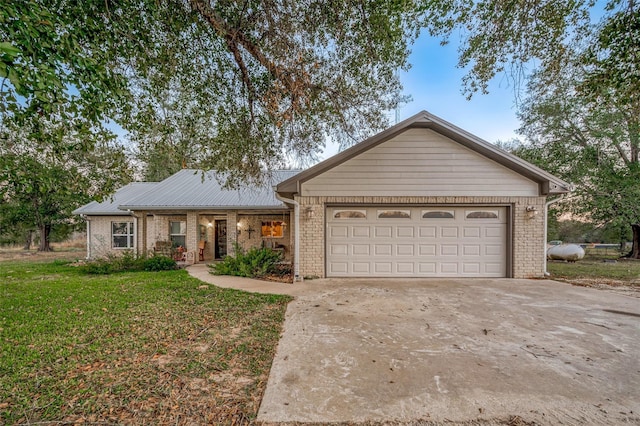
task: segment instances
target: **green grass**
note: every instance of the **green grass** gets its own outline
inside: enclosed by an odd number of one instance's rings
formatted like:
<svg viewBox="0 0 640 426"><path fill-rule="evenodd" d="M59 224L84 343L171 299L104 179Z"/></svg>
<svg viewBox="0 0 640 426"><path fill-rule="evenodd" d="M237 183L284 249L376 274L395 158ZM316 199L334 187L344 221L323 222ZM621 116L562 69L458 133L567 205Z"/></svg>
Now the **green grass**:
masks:
<svg viewBox="0 0 640 426"><path fill-rule="evenodd" d="M240 424L254 418L265 385L284 317L288 297L252 294L205 285L182 271L122 273L102 276L83 275L74 267L61 262L35 263L8 261L0 265L0 326L0 424L12 424L42 422L99 422L133 424L178 424L191 422L195 424Z"/></svg>
<svg viewBox="0 0 640 426"><path fill-rule="evenodd" d="M593 279L597 278L605 280L614 280L625 281L633 284L640 280L640 261L634 260L618 260L614 263L607 262L603 259L587 258L574 263L549 261L548 268L552 278L573 279Z"/></svg>

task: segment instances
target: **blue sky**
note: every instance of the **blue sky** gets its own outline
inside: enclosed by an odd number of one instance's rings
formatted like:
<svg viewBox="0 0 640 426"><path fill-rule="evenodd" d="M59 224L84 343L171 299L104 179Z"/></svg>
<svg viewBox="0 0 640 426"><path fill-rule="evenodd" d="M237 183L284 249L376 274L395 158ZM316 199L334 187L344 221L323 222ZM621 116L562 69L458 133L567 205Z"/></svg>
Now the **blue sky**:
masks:
<svg viewBox="0 0 640 426"><path fill-rule="evenodd" d="M404 88L403 93L412 97L412 101L399 109L399 119L403 120L421 111L426 110L477 136L490 142L505 141L518 137L515 131L520 125L516 115L514 87L503 74L497 75L489 86L489 94L475 93L470 101L462 93L462 79L466 72L456 67L458 59L458 43L451 43L442 47L437 39L423 35L414 42L409 60L413 67L407 72L401 72L400 77ZM337 152L338 148L334 145L328 145L320 158L325 159ZM391 120L395 122L395 114L391 114Z"/></svg>
<svg viewBox="0 0 640 426"><path fill-rule="evenodd" d="M422 110L426 110L490 142L509 140L517 136L515 131L520 125L516 117L515 94L513 86L504 74L497 75L489 86L489 94L475 93L469 101L462 93L462 79L466 73L465 70L456 67L458 60L457 44L451 43L442 47L436 39L423 36L417 40L413 46L410 61L412 68L407 72L402 72L400 76L404 89L404 93L412 97L413 101L401 108L399 116L401 120L409 117Z"/></svg>

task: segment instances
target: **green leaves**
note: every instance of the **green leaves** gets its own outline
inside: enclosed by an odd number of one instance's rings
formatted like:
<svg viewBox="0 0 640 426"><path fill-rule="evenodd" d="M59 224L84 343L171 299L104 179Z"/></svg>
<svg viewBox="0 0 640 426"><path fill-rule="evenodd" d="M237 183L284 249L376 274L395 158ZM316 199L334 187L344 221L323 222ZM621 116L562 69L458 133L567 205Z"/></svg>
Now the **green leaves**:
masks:
<svg viewBox="0 0 640 426"><path fill-rule="evenodd" d="M32 117L31 121L18 123L5 119L0 130L0 198L6 203L6 210L0 219L5 227L21 225L44 232L41 238L59 226L64 226L69 223L74 209L94 198L100 199L109 194L131 179L130 169L122 147L113 144L108 134L99 131L87 132L81 125L79 131L64 123L53 123L44 119L36 119Z"/></svg>
<svg viewBox="0 0 640 426"><path fill-rule="evenodd" d="M529 84L530 96L521 107L520 116L523 122L522 131L533 143L522 152L542 167L574 183L577 188L564 206L579 217L592 220L595 224L609 224L628 227L640 223L640 208L638 202L640 195L640 100L637 84L640 78L638 14L631 9L614 14L600 26L591 43L583 50L578 46L566 56L568 61L561 74L545 69L534 75Z"/></svg>
<svg viewBox="0 0 640 426"><path fill-rule="evenodd" d="M10 43L8 42L0 42L0 54L11 59L14 59L21 51ZM6 58L4 59L7 60Z"/></svg>

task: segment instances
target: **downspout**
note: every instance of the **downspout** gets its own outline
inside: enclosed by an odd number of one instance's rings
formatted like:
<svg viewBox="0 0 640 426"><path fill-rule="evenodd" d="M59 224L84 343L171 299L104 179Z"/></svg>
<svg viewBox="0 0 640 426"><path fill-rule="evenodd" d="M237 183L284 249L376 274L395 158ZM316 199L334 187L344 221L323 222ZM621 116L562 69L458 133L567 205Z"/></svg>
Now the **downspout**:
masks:
<svg viewBox="0 0 640 426"><path fill-rule="evenodd" d="M81 214L80 217L86 221L86 229L87 235L86 239L87 249L86 248L87 253L86 258L87 260L91 259L91 225L90 227L91 221L86 214Z"/></svg>
<svg viewBox="0 0 640 426"><path fill-rule="evenodd" d="M138 218L135 214L134 212L129 209L127 209L127 211L132 218L133 216L134 220L133 224L134 226L134 244L133 251L135 255L135 257L139 257L138 248Z"/></svg>
<svg viewBox="0 0 640 426"><path fill-rule="evenodd" d="M549 201L545 203L544 214L544 231L543 246L544 250L543 262L544 276L547 277L551 275L547 270L547 248L548 226L548 210L549 206L560 201L564 198L564 194L559 197Z"/></svg>
<svg viewBox="0 0 640 426"><path fill-rule="evenodd" d="M298 202L292 199L284 198L274 191L276 198L284 203L292 204L294 207L294 226L295 230L294 239L294 257L293 261L294 277L295 282L301 281L304 279L300 277L299 270L300 239L300 212L300 207Z"/></svg>

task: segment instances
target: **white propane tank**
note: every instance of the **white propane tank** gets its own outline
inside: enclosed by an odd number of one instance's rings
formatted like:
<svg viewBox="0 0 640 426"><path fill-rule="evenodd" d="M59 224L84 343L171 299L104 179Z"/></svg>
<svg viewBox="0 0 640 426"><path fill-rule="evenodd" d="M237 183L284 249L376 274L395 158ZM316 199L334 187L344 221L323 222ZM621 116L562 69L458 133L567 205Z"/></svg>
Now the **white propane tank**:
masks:
<svg viewBox="0 0 640 426"><path fill-rule="evenodd" d="M581 259L585 257L585 251L581 246L574 244L562 244L553 246L547 249L547 258L553 260L563 260L567 261L574 262Z"/></svg>

